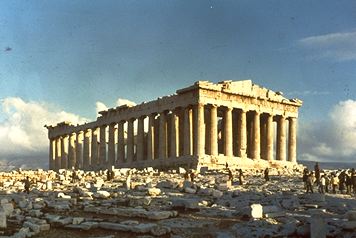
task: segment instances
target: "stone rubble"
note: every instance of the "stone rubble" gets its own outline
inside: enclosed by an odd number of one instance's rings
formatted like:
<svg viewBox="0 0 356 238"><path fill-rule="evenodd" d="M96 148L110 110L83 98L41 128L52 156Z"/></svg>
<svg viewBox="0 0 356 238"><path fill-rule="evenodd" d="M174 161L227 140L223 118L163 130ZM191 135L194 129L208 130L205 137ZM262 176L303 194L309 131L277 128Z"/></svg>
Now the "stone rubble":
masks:
<svg viewBox="0 0 356 238"><path fill-rule="evenodd" d="M115 178L111 181L106 181L106 171L76 171L79 180L73 183L70 170L61 170L57 173L53 171L14 171L7 173L0 173L0 237L28 237L43 235L49 237L52 230L63 230L67 232L100 230L120 234L132 234L143 237L201 237L207 235L217 237L356 237L356 202L355 195L337 194L305 194L300 170L270 168L270 182L265 182L261 171L253 170L244 170L244 185L238 184L237 172L233 171L235 176L233 182L228 181L227 170L204 170L204 174L196 174L194 182L184 180L185 169L179 168L175 171L162 172L149 168L142 170L114 169ZM23 180L27 175L33 181L30 194L24 193ZM93 234L89 237L122 237L117 235Z"/></svg>

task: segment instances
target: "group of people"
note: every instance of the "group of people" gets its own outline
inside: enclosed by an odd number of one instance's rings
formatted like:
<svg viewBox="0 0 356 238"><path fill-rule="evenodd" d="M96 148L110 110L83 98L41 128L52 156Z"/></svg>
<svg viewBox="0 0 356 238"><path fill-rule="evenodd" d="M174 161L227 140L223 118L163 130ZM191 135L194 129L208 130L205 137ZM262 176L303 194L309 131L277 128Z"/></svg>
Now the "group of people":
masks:
<svg viewBox="0 0 356 238"><path fill-rule="evenodd" d="M354 168L349 170L345 170L337 172L333 172L328 174L321 171L318 163L316 163L314 167L314 171L310 171L306 168L303 173L303 180L305 187L307 193L314 193L313 188L315 184L318 188L318 192L323 194L326 193L337 193L337 189L341 194L347 193L345 194L352 194L352 193L356 194L356 173Z"/></svg>

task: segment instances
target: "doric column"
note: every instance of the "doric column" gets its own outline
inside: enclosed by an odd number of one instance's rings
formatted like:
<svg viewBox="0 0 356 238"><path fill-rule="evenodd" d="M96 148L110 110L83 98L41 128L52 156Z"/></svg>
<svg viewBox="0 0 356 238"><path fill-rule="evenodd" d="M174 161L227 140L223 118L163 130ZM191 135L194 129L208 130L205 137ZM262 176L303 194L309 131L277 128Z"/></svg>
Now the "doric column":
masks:
<svg viewBox="0 0 356 238"><path fill-rule="evenodd" d="M255 113L254 111L253 124L253 149L252 151L253 159L260 159L260 113L256 111Z"/></svg>
<svg viewBox="0 0 356 238"><path fill-rule="evenodd" d="M174 158L178 156L179 154L179 118L177 114L178 113L177 109L172 111L171 120L171 124L170 122L171 127L170 132L171 130L170 139L170 157Z"/></svg>
<svg viewBox="0 0 356 238"><path fill-rule="evenodd" d="M56 152L55 165L55 169L57 172L60 168L61 170L61 158L62 160L61 153L62 150L61 145L61 141L62 143L61 137L59 137L55 139L56 141L56 149L55 147Z"/></svg>
<svg viewBox="0 0 356 238"><path fill-rule="evenodd" d="M62 137L61 148L61 168L63 169L67 169L68 163L68 136L66 135Z"/></svg>
<svg viewBox="0 0 356 238"><path fill-rule="evenodd" d="M232 145L232 108L228 107L227 107L224 112L224 151L224 155L226 156L230 156L230 158L233 154Z"/></svg>
<svg viewBox="0 0 356 238"><path fill-rule="evenodd" d="M77 134L76 143L76 163L75 167L78 169L82 169L83 167L83 131L79 131Z"/></svg>
<svg viewBox="0 0 356 238"><path fill-rule="evenodd" d="M295 118L289 118L289 131L288 136L289 134L288 143L288 161L295 163L296 163L296 153L297 135L297 119Z"/></svg>
<svg viewBox="0 0 356 238"><path fill-rule="evenodd" d="M91 151L91 164L93 169L96 169L98 167L99 161L98 144L98 137L99 129L97 128L93 128L92 130Z"/></svg>
<svg viewBox="0 0 356 238"><path fill-rule="evenodd" d="M218 155L218 131L217 112L217 105L211 105L210 110L210 124L209 128L210 132L210 154L216 156Z"/></svg>
<svg viewBox="0 0 356 238"><path fill-rule="evenodd" d="M69 143L68 160L68 168L70 169L76 165L76 150L75 145L76 135L77 134L73 133L69 136Z"/></svg>
<svg viewBox="0 0 356 238"><path fill-rule="evenodd" d="M184 126L183 131L184 129L184 146L183 151L184 155L192 155L192 134L191 115L191 108L188 107L184 109Z"/></svg>
<svg viewBox="0 0 356 238"><path fill-rule="evenodd" d="M204 121L204 105L199 103L200 104L195 105L195 109L194 126L194 141L195 139L194 146L195 146L194 151L194 155L199 157L204 155L205 153L205 134L204 132L205 128Z"/></svg>
<svg viewBox="0 0 356 238"><path fill-rule="evenodd" d="M115 125L117 124L113 123L109 125L109 131L108 148L108 168L110 168L115 165Z"/></svg>
<svg viewBox="0 0 356 238"><path fill-rule="evenodd" d="M144 122L145 116L142 116L138 118L137 133L137 153L137 161L141 161L144 160L144 126Z"/></svg>
<svg viewBox="0 0 356 238"><path fill-rule="evenodd" d="M86 129L84 132L84 137L83 154L83 169L89 169L91 164L90 149L90 139L91 131L90 129Z"/></svg>
<svg viewBox="0 0 356 238"><path fill-rule="evenodd" d="M281 116L278 118L277 125L277 160L284 161L286 160L286 122L285 117Z"/></svg>
<svg viewBox="0 0 356 238"><path fill-rule="evenodd" d="M127 158L126 162L131 163L133 162L134 156L134 123L135 119L130 119L129 121L128 119L127 136Z"/></svg>
<svg viewBox="0 0 356 238"><path fill-rule="evenodd" d="M246 118L246 112L245 110L241 110L238 114L238 157L243 157L244 159L247 155L246 153L247 151L247 137Z"/></svg>
<svg viewBox="0 0 356 238"><path fill-rule="evenodd" d="M117 153L117 163L119 164L124 162L125 160L125 144L124 127L124 121L120 121L118 124L118 136Z"/></svg>
<svg viewBox="0 0 356 238"><path fill-rule="evenodd" d="M155 136L155 116L157 115L153 114L150 114L152 115L149 115L148 135L147 136L147 160L152 160L156 157L154 157L155 153L154 148L155 150L155 140L154 142Z"/></svg>
<svg viewBox="0 0 356 238"><path fill-rule="evenodd" d="M273 117L272 115L268 115L267 118L267 131L266 143L267 155L266 159L269 161L273 160L273 140L274 134L273 121Z"/></svg>
<svg viewBox="0 0 356 238"><path fill-rule="evenodd" d="M100 140L99 157L99 167L101 167L102 168L106 166L106 127L107 127L106 125L102 125L101 127L100 125Z"/></svg>
<svg viewBox="0 0 356 238"><path fill-rule="evenodd" d="M56 143L55 139L49 139L50 143L49 141L49 170L55 170L55 164L56 152L55 147L56 149Z"/></svg>
<svg viewBox="0 0 356 238"><path fill-rule="evenodd" d="M167 112L165 111L161 113L160 112L159 120L160 118L159 125L159 159L163 159L167 158L167 123L166 119L167 115L166 114Z"/></svg>

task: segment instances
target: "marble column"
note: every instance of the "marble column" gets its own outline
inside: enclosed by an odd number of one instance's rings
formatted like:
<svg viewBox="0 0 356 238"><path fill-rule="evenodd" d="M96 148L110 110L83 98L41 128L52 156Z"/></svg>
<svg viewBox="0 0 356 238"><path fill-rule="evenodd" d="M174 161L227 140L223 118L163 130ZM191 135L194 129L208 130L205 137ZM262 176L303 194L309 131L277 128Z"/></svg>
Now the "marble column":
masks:
<svg viewBox="0 0 356 238"><path fill-rule="evenodd" d="M118 136L117 153L117 163L120 164L124 162L125 160L125 143L124 126L125 121L120 121L118 124Z"/></svg>
<svg viewBox="0 0 356 238"><path fill-rule="evenodd" d="M99 167L102 168L106 167L106 151L107 153L106 146L106 125L102 125L101 127L100 125L100 139L99 156Z"/></svg>
<svg viewBox="0 0 356 238"><path fill-rule="evenodd" d="M286 121L285 117L281 116L279 116L277 123L277 160L284 161L286 160Z"/></svg>
<svg viewBox="0 0 356 238"><path fill-rule="evenodd" d="M127 158L126 162L131 163L133 162L134 156L134 123L135 119L133 118L128 120L127 135Z"/></svg>
<svg viewBox="0 0 356 238"><path fill-rule="evenodd" d="M297 134L297 119L295 118L289 118L289 131L288 136L289 134L288 143L288 161L295 163L296 163L296 158Z"/></svg>
<svg viewBox="0 0 356 238"><path fill-rule="evenodd" d="M90 139L91 131L90 129L86 129L84 132L84 137L83 154L83 169L87 169L86 170L90 169L91 162L90 151Z"/></svg>
<svg viewBox="0 0 356 238"><path fill-rule="evenodd" d="M154 114L152 114L150 115L149 116L148 132L147 139L147 160L151 160L155 159L155 150L154 152L155 146L155 119L156 115Z"/></svg>
<svg viewBox="0 0 356 238"><path fill-rule="evenodd" d="M216 156L218 155L218 130L217 111L217 105L211 105L210 110L210 127L209 125L210 133L210 148L209 150L211 155Z"/></svg>
<svg viewBox="0 0 356 238"><path fill-rule="evenodd" d="M96 169L98 167L99 163L98 143L98 136L99 130L98 128L94 128L92 129L91 152L91 164L93 169Z"/></svg>
<svg viewBox="0 0 356 238"><path fill-rule="evenodd" d="M62 158L61 153L62 149L61 148L61 144L62 140L61 137L57 137L59 138L56 138L56 149L55 147L56 153L55 165L55 169L57 172L60 168L61 170L61 160Z"/></svg>
<svg viewBox="0 0 356 238"><path fill-rule="evenodd" d="M83 167L83 131L79 131L77 134L76 143L76 158L77 162L75 166L78 169L82 169Z"/></svg>
<svg viewBox="0 0 356 238"><path fill-rule="evenodd" d="M107 168L111 169L111 167L115 165L115 125L116 125L115 123L111 123L109 126L109 130L108 147L108 164Z"/></svg>
<svg viewBox="0 0 356 238"><path fill-rule="evenodd" d="M49 170L55 170L55 164L56 152L55 147L56 149L56 143L55 139L50 139L49 146Z"/></svg>
<svg viewBox="0 0 356 238"><path fill-rule="evenodd" d="M273 120L273 116L269 114L267 117L267 128L266 146L267 152L266 157L267 155L266 159L269 161L273 160L273 141L274 135Z"/></svg>
<svg viewBox="0 0 356 238"><path fill-rule="evenodd" d="M171 120L171 124L170 122L171 127L170 132L171 130L170 137L170 156L171 158L175 158L179 156L179 123L178 110L174 110L172 111Z"/></svg>
<svg viewBox="0 0 356 238"><path fill-rule="evenodd" d="M230 158L233 154L232 139L232 108L228 107L227 107L224 112L224 148L224 155L226 156L230 156Z"/></svg>
<svg viewBox="0 0 356 238"><path fill-rule="evenodd" d="M137 148L136 152L137 156L137 161L141 161L144 160L144 126L144 122L145 116L142 116L138 118L137 133Z"/></svg>
<svg viewBox="0 0 356 238"><path fill-rule="evenodd" d="M63 169L67 169L68 163L68 136L66 135L62 137L61 148L61 168Z"/></svg>
<svg viewBox="0 0 356 238"><path fill-rule="evenodd" d="M163 159L167 158L167 122L166 118L167 116L167 112L165 111L161 113L160 112L159 131L159 159Z"/></svg>
<svg viewBox="0 0 356 238"><path fill-rule="evenodd" d="M260 151L261 149L260 155L261 159L267 160L267 119L266 114L260 114Z"/></svg>
<svg viewBox="0 0 356 238"><path fill-rule="evenodd" d="M260 113L256 111L255 113L254 111L253 122L253 138L252 151L253 159L260 159L260 122Z"/></svg>
<svg viewBox="0 0 356 238"><path fill-rule="evenodd" d="M247 137L246 118L246 112L245 110L241 110L238 114L238 157L245 158L247 157Z"/></svg>
<svg viewBox="0 0 356 238"><path fill-rule="evenodd" d="M183 127L184 133L184 146L183 151L184 155L192 155L192 132L191 117L192 111L191 113L191 108L188 107L184 109L184 129Z"/></svg>
<svg viewBox="0 0 356 238"><path fill-rule="evenodd" d="M69 138L69 143L68 160L68 168L71 169L76 166L76 150L75 146L76 142L75 143L76 138L76 134L74 133L72 133Z"/></svg>
<svg viewBox="0 0 356 238"><path fill-rule="evenodd" d="M194 141L195 139L194 146L195 146L194 151L194 155L200 157L204 155L205 153L205 137L204 112L204 104L200 104L195 105L195 109L194 126Z"/></svg>

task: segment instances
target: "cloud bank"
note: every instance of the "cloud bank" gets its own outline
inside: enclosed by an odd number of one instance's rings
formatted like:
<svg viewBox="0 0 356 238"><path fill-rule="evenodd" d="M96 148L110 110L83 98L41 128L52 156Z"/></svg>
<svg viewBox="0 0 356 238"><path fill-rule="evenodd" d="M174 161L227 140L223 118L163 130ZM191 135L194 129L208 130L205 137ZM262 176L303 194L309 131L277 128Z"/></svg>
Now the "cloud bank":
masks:
<svg viewBox="0 0 356 238"><path fill-rule="evenodd" d="M48 143L47 130L43 125L53 125L63 121L69 121L75 124L81 124L91 120L72 113L66 112L44 102L26 101L17 97L10 97L0 100L0 110L3 120L0 120L0 170L6 170L20 167L25 168L48 168ZM104 110L108 108L104 103L98 101L95 106L97 112ZM116 102L118 106L128 103L135 106L135 103L128 100L119 98Z"/></svg>
<svg viewBox="0 0 356 238"><path fill-rule="evenodd" d="M308 51L312 59L330 59L336 61L343 61L356 60L356 31L351 31L349 32L333 33L308 37L301 39L298 43L300 46Z"/></svg>
<svg viewBox="0 0 356 238"><path fill-rule="evenodd" d="M340 102L333 107L323 120L312 122L300 123L299 138L299 159L306 160L340 162L354 162L356 159L356 101L352 100L347 100Z"/></svg>

